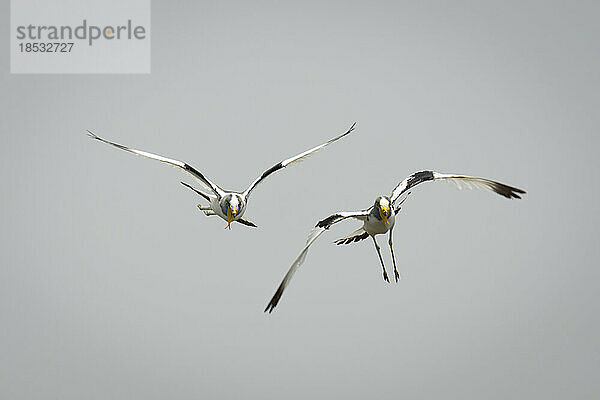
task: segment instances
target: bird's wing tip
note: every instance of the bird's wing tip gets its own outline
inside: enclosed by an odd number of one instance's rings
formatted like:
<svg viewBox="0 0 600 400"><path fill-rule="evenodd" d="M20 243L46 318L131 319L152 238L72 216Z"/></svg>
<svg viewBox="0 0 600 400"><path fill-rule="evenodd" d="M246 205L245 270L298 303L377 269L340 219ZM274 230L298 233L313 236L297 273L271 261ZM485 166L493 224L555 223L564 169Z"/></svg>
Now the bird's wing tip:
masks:
<svg viewBox="0 0 600 400"><path fill-rule="evenodd" d="M509 192L507 197L510 198L522 199L521 195L526 194L526 191L523 190L515 187L509 187Z"/></svg>
<svg viewBox="0 0 600 400"><path fill-rule="evenodd" d="M349 129L346 131L344 135L346 135L354 131L355 130L356 122L353 122Z"/></svg>
<svg viewBox="0 0 600 400"><path fill-rule="evenodd" d="M271 299L268 304L264 311L265 312L269 312L267 313L271 314L278 304L281 297L281 295L279 292L279 288L275 295Z"/></svg>
<svg viewBox="0 0 600 400"><path fill-rule="evenodd" d="M86 132L85 134L91 138L96 139L98 139L98 136L91 131L87 129L86 128Z"/></svg>

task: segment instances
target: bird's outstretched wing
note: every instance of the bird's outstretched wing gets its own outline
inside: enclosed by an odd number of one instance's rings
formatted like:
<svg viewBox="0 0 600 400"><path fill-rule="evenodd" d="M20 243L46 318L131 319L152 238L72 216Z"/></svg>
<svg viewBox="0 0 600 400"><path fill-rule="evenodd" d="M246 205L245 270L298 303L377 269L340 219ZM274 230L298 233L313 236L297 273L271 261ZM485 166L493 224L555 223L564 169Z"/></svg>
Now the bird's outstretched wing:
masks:
<svg viewBox="0 0 600 400"><path fill-rule="evenodd" d="M131 148L102 138L87 129L88 135L92 138L113 146L128 152L145 157L169 164L172 166L180 168L189 173L199 180L204 185L213 192L219 198L226 193L220 187L209 180L200 172L186 163L148 152Z"/></svg>
<svg viewBox="0 0 600 400"><path fill-rule="evenodd" d="M271 313L280 300L283 293L294 274L304 261L308 252L308 249L317 238L334 224L348 218L355 218L359 220L364 220L367 216L369 212L367 209L363 211L349 212L340 212L332 215L318 222L316 226L311 231L308 237L306 244L300 253L294 261L264 311Z"/></svg>
<svg viewBox="0 0 600 400"><path fill-rule="evenodd" d="M248 197L251 191L262 181L273 173L286 167L294 163L304 160L318 151L340 139L348 134L353 131L356 124L356 121L346 132L322 144L290 158L284 160L278 163L267 170L259 177L253 181L243 194L246 197Z"/></svg>
<svg viewBox="0 0 600 400"><path fill-rule="evenodd" d="M483 178L463 175L449 174L444 174L433 171L421 171L413 174L402 181L394 188L390 197L393 204L404 192L421 183L434 180L448 180L453 182L461 189L463 185L468 188L476 188L492 190L498 194L507 198L521 198L520 194L526 193L525 191L499 182Z"/></svg>

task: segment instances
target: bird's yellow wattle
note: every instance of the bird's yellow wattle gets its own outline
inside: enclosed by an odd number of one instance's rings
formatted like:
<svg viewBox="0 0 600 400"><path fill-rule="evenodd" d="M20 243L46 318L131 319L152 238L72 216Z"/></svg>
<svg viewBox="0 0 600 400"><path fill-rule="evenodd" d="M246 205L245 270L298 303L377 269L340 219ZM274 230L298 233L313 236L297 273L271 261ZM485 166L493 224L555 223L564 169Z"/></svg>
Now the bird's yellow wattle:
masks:
<svg viewBox="0 0 600 400"><path fill-rule="evenodd" d="M227 220L228 224L226 228L227 230L227 228L231 229L230 225L233 220L231 211L231 207L229 207L227 211Z"/></svg>
<svg viewBox="0 0 600 400"><path fill-rule="evenodd" d="M391 225L390 224L385 214L384 213L384 209L382 209L380 208L379 212L382 219L387 225ZM389 210L389 207L386 209Z"/></svg>

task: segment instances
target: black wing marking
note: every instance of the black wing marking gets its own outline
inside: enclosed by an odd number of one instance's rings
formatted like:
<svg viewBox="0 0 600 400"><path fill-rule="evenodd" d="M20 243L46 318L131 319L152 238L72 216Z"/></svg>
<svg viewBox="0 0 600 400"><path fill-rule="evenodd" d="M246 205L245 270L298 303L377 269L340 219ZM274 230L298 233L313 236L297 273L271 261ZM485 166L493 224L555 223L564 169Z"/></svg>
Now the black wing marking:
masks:
<svg viewBox="0 0 600 400"><path fill-rule="evenodd" d="M251 191L261 182L269 176L275 172L280 170L290 165L303 160L312 155L318 151L340 139L348 134L353 131L356 124L356 121L346 132L322 144L290 158L284 160L276 164L267 170L251 184L245 192L243 193L245 197L248 197Z"/></svg>
<svg viewBox="0 0 600 400"><path fill-rule="evenodd" d="M152 153L128 147L102 138L87 130L89 136L92 138L113 146L125 151L172 165L172 166L180 168L189 173L195 177L210 190L213 191L218 198L225 194L225 193L220 187L209 180L200 172L188 164L178 160L172 159Z"/></svg>
<svg viewBox="0 0 600 400"><path fill-rule="evenodd" d="M394 188L390 197L392 202L392 203L403 193L413 187L419 184L427 181L434 180L433 171L421 171L413 174L408 177L402 181Z"/></svg>
<svg viewBox="0 0 600 400"><path fill-rule="evenodd" d="M413 174L399 183L393 190L391 196L392 203L396 201L402 194L411 188L421 183L433 180L448 180L453 182L459 186L463 185L469 188L479 188L491 190L507 198L521 198L520 194L526 193L525 191L499 182L483 178L463 175L448 174L444 174L433 171L421 171Z"/></svg>
<svg viewBox="0 0 600 400"><path fill-rule="evenodd" d="M318 222L315 226L315 228L319 228L328 229L334 224L343 220L347 218L352 217L359 218L368 216L368 210L362 210L355 212L342 212L333 214L322 220Z"/></svg>
<svg viewBox="0 0 600 400"><path fill-rule="evenodd" d="M348 244L360 241L365 239L369 237L369 234L365 231L363 229L362 233L359 232L355 234L348 237L343 238L339 239L334 242L337 245Z"/></svg>
<svg viewBox="0 0 600 400"><path fill-rule="evenodd" d="M206 194L196 189L190 185L182 181L180 183L183 185L187 187L196 193L201 196L205 199L210 202L210 197Z"/></svg>

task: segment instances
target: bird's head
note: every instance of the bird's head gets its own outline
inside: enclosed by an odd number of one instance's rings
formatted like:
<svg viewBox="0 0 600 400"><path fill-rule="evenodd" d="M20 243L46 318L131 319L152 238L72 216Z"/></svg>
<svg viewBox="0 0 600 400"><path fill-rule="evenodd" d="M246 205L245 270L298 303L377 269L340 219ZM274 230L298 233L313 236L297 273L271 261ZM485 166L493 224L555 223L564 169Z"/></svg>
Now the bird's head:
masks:
<svg viewBox="0 0 600 400"><path fill-rule="evenodd" d="M375 201L374 207L383 221L388 225L390 225L390 222L388 220L391 214L391 202L388 196L379 196Z"/></svg>
<svg viewBox="0 0 600 400"><path fill-rule="evenodd" d="M237 195L233 194L229 194L223 198L222 205L222 209L227 218L228 225L225 227L231 229L230 223L234 221L240 215L242 206L242 199Z"/></svg>

